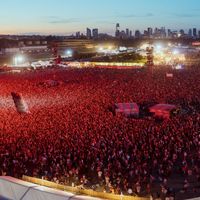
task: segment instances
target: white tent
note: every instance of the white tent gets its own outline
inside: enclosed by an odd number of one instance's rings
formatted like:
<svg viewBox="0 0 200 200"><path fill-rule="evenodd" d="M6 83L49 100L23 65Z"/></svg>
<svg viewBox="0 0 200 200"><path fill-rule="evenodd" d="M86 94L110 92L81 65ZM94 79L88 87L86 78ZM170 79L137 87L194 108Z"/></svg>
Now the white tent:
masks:
<svg viewBox="0 0 200 200"><path fill-rule="evenodd" d="M76 195L72 193L57 190L48 188L43 186L41 186L23 181L18 179L6 176L0 176L0 200L47 200L45 199L52 200L101 200L98 198L96 198L85 196Z"/></svg>

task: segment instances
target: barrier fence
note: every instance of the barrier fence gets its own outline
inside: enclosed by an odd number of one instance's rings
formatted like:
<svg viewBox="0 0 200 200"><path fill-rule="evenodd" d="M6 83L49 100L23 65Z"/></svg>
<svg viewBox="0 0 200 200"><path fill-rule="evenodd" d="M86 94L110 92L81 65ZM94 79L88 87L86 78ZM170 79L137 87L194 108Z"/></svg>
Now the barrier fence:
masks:
<svg viewBox="0 0 200 200"><path fill-rule="evenodd" d="M74 193L79 194L86 195L94 197L103 198L101 199L118 200L149 200L149 198L139 197L122 195L110 194L112 193L97 192L93 190L89 189L86 189L78 187L73 187L59 184L41 179L36 178L23 175L22 179L25 181L37 184L43 186L45 186L51 188L60 190Z"/></svg>
<svg viewBox="0 0 200 200"><path fill-rule="evenodd" d="M94 67L101 68L108 68L125 69L140 69L144 67L145 66L144 63L140 63L126 62L63 62L63 64L65 64L71 67L80 68Z"/></svg>

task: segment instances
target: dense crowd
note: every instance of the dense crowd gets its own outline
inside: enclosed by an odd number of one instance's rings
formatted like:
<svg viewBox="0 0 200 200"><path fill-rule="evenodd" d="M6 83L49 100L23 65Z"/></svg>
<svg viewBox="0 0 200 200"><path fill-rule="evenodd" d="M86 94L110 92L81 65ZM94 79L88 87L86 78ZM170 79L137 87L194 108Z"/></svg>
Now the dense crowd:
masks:
<svg viewBox="0 0 200 200"><path fill-rule="evenodd" d="M118 194L124 194L144 196L151 195L154 199L178 196L200 196L200 73L200 69L194 68L178 71L173 71L173 78L166 78L166 69L156 69L153 75L148 75L146 70L91 69L87 69L53 69L19 73L20 74L0 74L0 175L9 175L20 178L23 174L41 178L63 184L93 188L94 190L110 192ZM153 118L143 119L131 119L121 115L113 115L108 108L116 103L121 102L135 102L141 105L155 103L171 103L181 107L184 112L170 119L159 122ZM31 112L27 114L19 114L16 109L10 92L21 93ZM60 84L49 84L52 81Z"/></svg>

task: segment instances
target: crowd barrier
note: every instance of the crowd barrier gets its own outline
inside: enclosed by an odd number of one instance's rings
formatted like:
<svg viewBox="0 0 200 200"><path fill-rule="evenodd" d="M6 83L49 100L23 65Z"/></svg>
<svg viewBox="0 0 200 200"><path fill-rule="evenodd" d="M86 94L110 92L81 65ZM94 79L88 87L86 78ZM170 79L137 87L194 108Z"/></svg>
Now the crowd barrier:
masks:
<svg viewBox="0 0 200 200"><path fill-rule="evenodd" d="M63 62L63 64L65 64L71 67L80 68L94 67L99 68L105 68L122 69L140 69L144 67L145 66L144 63L140 63L126 62Z"/></svg>
<svg viewBox="0 0 200 200"><path fill-rule="evenodd" d="M81 187L73 187L59 184L41 179L36 178L23 175L22 179L25 181L33 183L51 188L60 190L70 192L77 194L87 195L92 197L96 197L104 199L115 200L147 200L150 198L139 197L122 195L110 194L112 193L97 192L93 190L80 188Z"/></svg>

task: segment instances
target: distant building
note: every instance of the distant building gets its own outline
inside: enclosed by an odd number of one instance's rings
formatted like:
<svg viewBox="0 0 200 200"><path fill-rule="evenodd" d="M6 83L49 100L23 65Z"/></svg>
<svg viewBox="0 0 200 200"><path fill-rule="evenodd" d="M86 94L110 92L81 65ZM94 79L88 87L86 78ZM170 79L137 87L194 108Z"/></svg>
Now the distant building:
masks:
<svg viewBox="0 0 200 200"><path fill-rule="evenodd" d="M195 28L193 28L193 38L197 38L197 29Z"/></svg>
<svg viewBox="0 0 200 200"><path fill-rule="evenodd" d="M148 36L151 37L153 36L153 30L150 26L147 31L148 32Z"/></svg>
<svg viewBox="0 0 200 200"><path fill-rule="evenodd" d="M99 39L107 40L108 39L112 39L113 37L112 36L107 34L108 33L99 33L98 35Z"/></svg>
<svg viewBox="0 0 200 200"><path fill-rule="evenodd" d="M132 31L130 31L130 39L132 36Z"/></svg>
<svg viewBox="0 0 200 200"><path fill-rule="evenodd" d="M98 39L99 33L98 34L98 29L97 28L92 30L92 34L94 39Z"/></svg>
<svg viewBox="0 0 200 200"><path fill-rule="evenodd" d="M122 39L126 39L127 37L126 33L123 29L120 33L120 38Z"/></svg>
<svg viewBox="0 0 200 200"><path fill-rule="evenodd" d="M24 46L13 48L2 48L1 50L1 54L7 55L11 55L25 53L34 53L47 52L48 50L48 49L47 45L27 45L29 46Z"/></svg>
<svg viewBox="0 0 200 200"><path fill-rule="evenodd" d="M126 37L129 38L130 37L130 33L128 28L126 28Z"/></svg>
<svg viewBox="0 0 200 200"><path fill-rule="evenodd" d="M172 38L172 33L171 29L168 29L167 33L168 32L167 36L168 34L168 38Z"/></svg>
<svg viewBox="0 0 200 200"><path fill-rule="evenodd" d="M157 26L154 30L154 37L157 37L158 33L158 30Z"/></svg>
<svg viewBox="0 0 200 200"><path fill-rule="evenodd" d="M120 24L118 22L116 25L115 37L119 38L120 36Z"/></svg>
<svg viewBox="0 0 200 200"><path fill-rule="evenodd" d="M159 28L155 28L154 33L154 37L157 38L166 38L167 35L165 27L161 27L159 30Z"/></svg>
<svg viewBox="0 0 200 200"><path fill-rule="evenodd" d="M35 45L40 45L41 43L41 41L37 40L32 43Z"/></svg>
<svg viewBox="0 0 200 200"><path fill-rule="evenodd" d="M141 34L139 30L136 30L135 33L135 38L138 38L136 39L141 38Z"/></svg>
<svg viewBox="0 0 200 200"><path fill-rule="evenodd" d="M49 43L46 41L41 41L42 46L43 45L47 45Z"/></svg>
<svg viewBox="0 0 200 200"><path fill-rule="evenodd" d="M3 48L3 53L6 54L15 54L20 53L20 48L5 48L4 50Z"/></svg>
<svg viewBox="0 0 200 200"><path fill-rule="evenodd" d="M76 38L80 38L81 34L80 36L80 32L76 32Z"/></svg>
<svg viewBox="0 0 200 200"><path fill-rule="evenodd" d="M87 28L86 31L86 35L87 39L91 39L92 37L92 33L91 29Z"/></svg>
<svg viewBox="0 0 200 200"><path fill-rule="evenodd" d="M25 46L20 48L20 51L24 53L33 53L46 52L48 49L49 48L45 45L39 45L35 46Z"/></svg>
<svg viewBox="0 0 200 200"><path fill-rule="evenodd" d="M178 38L178 31L172 31L172 38Z"/></svg>
<svg viewBox="0 0 200 200"><path fill-rule="evenodd" d="M179 32L181 37L183 37L185 34L184 30L182 28Z"/></svg>
<svg viewBox="0 0 200 200"><path fill-rule="evenodd" d="M23 41L19 41L18 44L19 47L25 46L25 42Z"/></svg>
<svg viewBox="0 0 200 200"><path fill-rule="evenodd" d="M189 29L188 34L189 37L192 38L192 29Z"/></svg>
<svg viewBox="0 0 200 200"><path fill-rule="evenodd" d="M149 35L147 30L144 30L143 38L149 38Z"/></svg>
<svg viewBox="0 0 200 200"><path fill-rule="evenodd" d="M166 31L165 27L161 27L161 31L160 29L161 34L161 38L166 38Z"/></svg>
<svg viewBox="0 0 200 200"><path fill-rule="evenodd" d="M185 35L185 31L182 29L178 32L180 32L181 36Z"/></svg>
<svg viewBox="0 0 200 200"><path fill-rule="evenodd" d="M156 27L154 30L154 37L157 38L161 38L161 30Z"/></svg>
<svg viewBox="0 0 200 200"><path fill-rule="evenodd" d="M25 44L28 45L33 45L33 41L25 41Z"/></svg>

